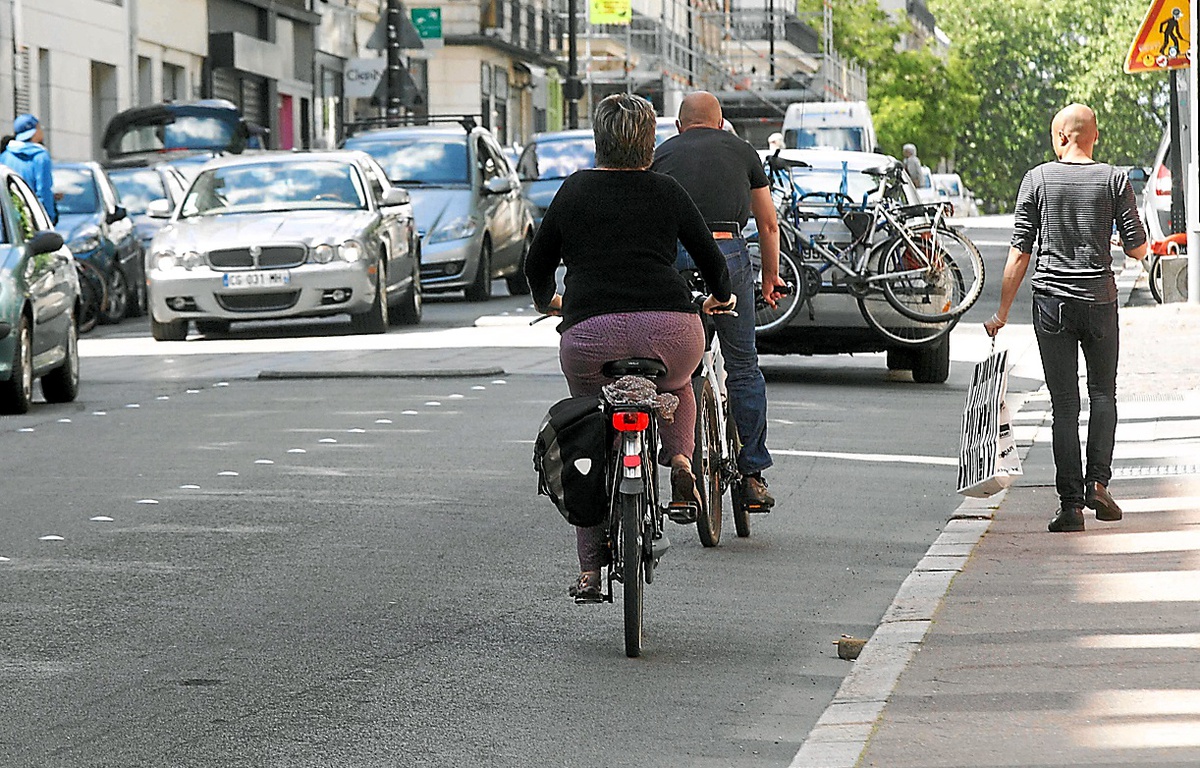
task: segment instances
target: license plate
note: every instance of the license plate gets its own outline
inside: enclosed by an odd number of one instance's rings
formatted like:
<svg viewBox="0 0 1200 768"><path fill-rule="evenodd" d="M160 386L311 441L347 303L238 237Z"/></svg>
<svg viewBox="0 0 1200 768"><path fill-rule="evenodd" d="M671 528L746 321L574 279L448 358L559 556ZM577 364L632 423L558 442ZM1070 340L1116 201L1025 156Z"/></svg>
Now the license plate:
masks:
<svg viewBox="0 0 1200 768"><path fill-rule="evenodd" d="M223 278L223 286L228 289L248 289L282 287L290 284L290 272L286 270L270 270L268 271L253 271L224 273Z"/></svg>

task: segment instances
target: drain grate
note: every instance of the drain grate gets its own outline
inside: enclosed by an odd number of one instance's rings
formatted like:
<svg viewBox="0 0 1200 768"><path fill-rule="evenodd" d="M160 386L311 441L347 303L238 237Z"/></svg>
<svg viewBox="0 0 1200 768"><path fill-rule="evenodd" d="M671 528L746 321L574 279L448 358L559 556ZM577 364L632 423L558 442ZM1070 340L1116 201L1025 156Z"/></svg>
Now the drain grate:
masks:
<svg viewBox="0 0 1200 768"><path fill-rule="evenodd" d="M1200 474L1200 465L1194 464L1178 464L1174 465L1131 467L1114 467L1113 476L1124 478L1153 478Z"/></svg>

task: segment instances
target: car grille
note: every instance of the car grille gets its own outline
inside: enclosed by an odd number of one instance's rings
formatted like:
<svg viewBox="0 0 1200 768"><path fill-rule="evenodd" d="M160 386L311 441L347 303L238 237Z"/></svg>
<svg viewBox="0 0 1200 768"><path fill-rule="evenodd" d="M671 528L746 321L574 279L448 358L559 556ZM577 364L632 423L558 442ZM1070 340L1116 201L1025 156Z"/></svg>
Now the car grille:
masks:
<svg viewBox="0 0 1200 768"><path fill-rule="evenodd" d="M286 268L299 266L305 262L308 250L302 246L268 246L262 248L256 260L248 248L218 250L209 252L208 259L210 266L219 270L259 268Z"/></svg>
<svg viewBox="0 0 1200 768"><path fill-rule="evenodd" d="M218 294L215 297L223 309L234 312L276 311L289 309L297 303L301 291L296 290L286 292Z"/></svg>

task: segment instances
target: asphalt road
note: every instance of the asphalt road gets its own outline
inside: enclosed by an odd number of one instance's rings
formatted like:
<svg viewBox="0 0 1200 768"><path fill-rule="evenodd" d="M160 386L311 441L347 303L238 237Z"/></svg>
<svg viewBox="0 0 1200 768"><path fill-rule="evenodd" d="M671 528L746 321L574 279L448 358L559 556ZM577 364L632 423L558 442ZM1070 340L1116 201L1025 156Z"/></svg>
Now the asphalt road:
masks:
<svg viewBox="0 0 1200 768"><path fill-rule="evenodd" d="M753 536L737 540L729 524L721 548L705 550L691 528L671 526L672 547L646 595L646 655L634 661L623 656L619 607L574 605L565 594L575 568L572 531L536 491L529 455L538 420L566 391L550 352L513 349L507 374L452 378L267 381L225 374L221 354L195 356L184 370L155 355L85 361L81 400L0 420L0 611L0 762L14 767L157 766L786 766L851 666L834 649L839 635L869 636L897 589L953 511L958 422L970 366L957 362L946 385L922 386L886 369L881 355L768 359L774 512L753 518ZM485 306L434 300L420 329L393 329L387 338L468 324L481 313L530 312L523 298L498 298ZM233 340L345 333L337 322L234 330ZM967 320L985 319L994 309L1002 247L986 247L990 289ZM144 319L102 329L92 338L137 341L148 334ZM328 352L294 352L308 369L342 359ZM469 368L477 353L465 348L454 358ZM254 356L243 354L237 371L254 370ZM978 344L966 322L954 333Z"/></svg>

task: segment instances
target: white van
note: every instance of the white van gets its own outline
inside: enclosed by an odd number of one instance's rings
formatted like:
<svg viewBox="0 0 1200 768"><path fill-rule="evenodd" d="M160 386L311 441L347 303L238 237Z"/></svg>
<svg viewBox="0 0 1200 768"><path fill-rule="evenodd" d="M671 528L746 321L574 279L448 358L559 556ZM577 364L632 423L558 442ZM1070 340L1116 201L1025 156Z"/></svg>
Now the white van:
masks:
<svg viewBox="0 0 1200 768"><path fill-rule="evenodd" d="M783 124L784 146L788 148L827 148L853 151L876 152L877 140L871 115L866 102L835 101L831 102L805 102L793 103L788 106Z"/></svg>

